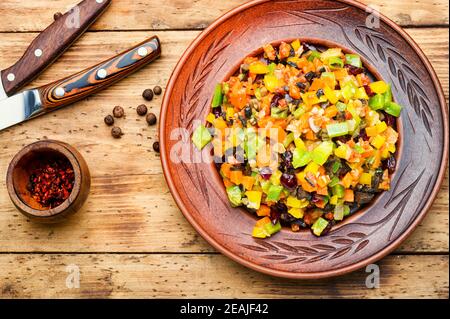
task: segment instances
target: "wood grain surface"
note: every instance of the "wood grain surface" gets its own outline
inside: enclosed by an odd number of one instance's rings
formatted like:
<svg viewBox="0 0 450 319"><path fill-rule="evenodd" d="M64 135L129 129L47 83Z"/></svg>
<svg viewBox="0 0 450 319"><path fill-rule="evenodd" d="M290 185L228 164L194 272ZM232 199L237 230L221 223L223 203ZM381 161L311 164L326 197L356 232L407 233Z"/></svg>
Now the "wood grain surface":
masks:
<svg viewBox="0 0 450 319"><path fill-rule="evenodd" d="M114 0L110 8L84 36L31 85L40 86L82 70L155 34L161 38L163 50L162 58L135 74L96 95L49 115L0 132L0 271L0 297L222 297L375 297L410 297L439 298L448 297L448 253L449 249L448 218L448 172L441 191L430 213L410 238L391 256L382 260L382 284L380 289L366 290L364 283L366 274L362 271L341 278L301 284L295 281L274 279L248 270L217 254L188 224L176 206L165 184L158 155L150 148L156 139L156 127L150 127L136 113L135 108L144 101L155 114L159 115L161 96L149 103L141 98L142 90L157 85L164 87L176 63L184 50L203 28L225 11L244 1L213 1L209 0L189 1L168 0L163 2ZM5 185L6 169L13 156L24 146L35 141L48 138L62 140L76 147L87 160L92 176L92 191L84 208L67 223L56 226L35 225L17 212L8 197ZM427 55L439 76L448 101L448 1L417 1L378 1L381 10L395 21L411 28L405 28ZM9 66L18 59L34 37L50 23L54 12L63 11L73 3L68 0L23 2L18 0L4 0L0 4L0 66ZM117 104L126 109L126 118L117 121L125 133L121 140L114 140L102 120ZM83 271L81 289L70 290L64 285L67 264L77 264ZM17 22L18 12L28 17Z"/></svg>

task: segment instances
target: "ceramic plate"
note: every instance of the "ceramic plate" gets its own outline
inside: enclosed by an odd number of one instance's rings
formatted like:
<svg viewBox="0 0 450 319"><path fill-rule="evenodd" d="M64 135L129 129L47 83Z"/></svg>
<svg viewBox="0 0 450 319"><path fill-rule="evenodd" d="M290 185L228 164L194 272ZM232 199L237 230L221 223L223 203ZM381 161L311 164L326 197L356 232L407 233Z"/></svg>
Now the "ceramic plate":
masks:
<svg viewBox="0 0 450 319"><path fill-rule="evenodd" d="M444 176L448 145L448 126L444 94L433 69L421 50L401 28L383 16L371 15L365 5L352 1L331 1L325 0L303 1L264 1L250 2L230 12L215 22L196 39L184 54L173 73L167 88L162 108L160 128L161 156L165 176L172 194L184 215L197 231L213 246L222 253L245 266L271 275L292 278L319 278L339 275L350 272L377 261L392 251L411 234L424 217L436 196ZM383 193L369 208L356 214L337 226L326 237L316 238L308 231L294 233L288 228L269 239L259 240L250 237L256 218L243 210L231 208L222 182L214 165L192 159L179 162L177 154L190 145L190 137L198 119L203 122L209 111L215 85L233 74L244 58L265 44L294 38L343 47L362 56L367 67L383 79L393 84L394 98L405 107L399 120L401 139L396 172L393 177L391 191ZM191 148L192 154L198 157L199 152Z"/></svg>

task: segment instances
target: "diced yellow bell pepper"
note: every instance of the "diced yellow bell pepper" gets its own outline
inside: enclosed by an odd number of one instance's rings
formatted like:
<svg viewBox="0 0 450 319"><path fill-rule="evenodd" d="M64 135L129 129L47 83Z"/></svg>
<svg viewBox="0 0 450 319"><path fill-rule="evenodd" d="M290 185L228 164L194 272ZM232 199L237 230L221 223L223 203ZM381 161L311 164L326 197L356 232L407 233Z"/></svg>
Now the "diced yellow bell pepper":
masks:
<svg viewBox="0 0 450 319"><path fill-rule="evenodd" d="M348 145L344 144L335 149L334 154L338 157L344 159L349 159L351 155L351 151Z"/></svg>
<svg viewBox="0 0 450 319"><path fill-rule="evenodd" d="M255 74L266 74L270 71L268 66L264 63L260 61L256 61L256 62L251 63L249 67L249 72Z"/></svg>
<svg viewBox="0 0 450 319"><path fill-rule="evenodd" d="M277 88L281 86L279 79L274 75L268 74L266 74L264 80L265 86L269 92L274 92Z"/></svg>
<svg viewBox="0 0 450 319"><path fill-rule="evenodd" d="M282 174L282 172L278 170L276 171L272 174L272 175L270 179L270 182L274 185L278 186L282 183L280 181Z"/></svg>
<svg viewBox="0 0 450 319"><path fill-rule="evenodd" d="M377 134L378 136L378 130L376 126L371 126L373 127L367 127L365 128L367 136L372 137L376 136Z"/></svg>
<svg viewBox="0 0 450 319"><path fill-rule="evenodd" d="M369 173L362 173L360 178L359 181L360 184L371 186L372 184L372 175Z"/></svg>
<svg viewBox="0 0 450 319"><path fill-rule="evenodd" d="M231 120L234 117L235 111L233 107L228 107L226 111L226 116L227 120Z"/></svg>
<svg viewBox="0 0 450 319"><path fill-rule="evenodd" d="M294 217L298 219L299 219L304 217L304 213L303 209L299 208L292 208L288 210L288 213Z"/></svg>
<svg viewBox="0 0 450 319"><path fill-rule="evenodd" d="M246 195L249 202L249 203L248 207L252 209L258 210L260 207L262 196L262 192L256 191L248 191L244 193Z"/></svg>
<svg viewBox="0 0 450 319"><path fill-rule="evenodd" d="M387 150L388 149L390 153L395 153L396 151L396 146L393 144L388 144Z"/></svg>
<svg viewBox="0 0 450 319"><path fill-rule="evenodd" d="M378 94L383 94L388 90L389 86L383 81L376 81L378 82L374 82L369 85L373 92L377 93Z"/></svg>
<svg viewBox="0 0 450 319"><path fill-rule="evenodd" d="M264 228L265 227L254 227L253 232L252 230L252 235L254 238L258 238L263 239L268 237L268 235Z"/></svg>
<svg viewBox="0 0 450 319"><path fill-rule="evenodd" d="M220 118L216 118L213 120L213 124L215 128L220 129L226 129L228 127L226 122L223 118L219 117Z"/></svg>
<svg viewBox="0 0 450 319"><path fill-rule="evenodd" d="M207 121L208 122L212 124L213 124L213 123L215 119L216 118L214 114L210 113L209 113L206 119Z"/></svg>
<svg viewBox="0 0 450 319"><path fill-rule="evenodd" d="M381 151L381 155L382 159L386 159L390 157L390 155L389 151L387 147L383 147Z"/></svg>
<svg viewBox="0 0 450 319"><path fill-rule="evenodd" d="M371 143L376 149L380 149L384 144L386 142L386 138L384 136L378 135L376 136L375 136L371 142Z"/></svg>
<svg viewBox="0 0 450 319"><path fill-rule="evenodd" d="M355 95L355 98L358 99L363 99L368 100L369 98L368 94L367 96L366 90L362 87L358 89Z"/></svg>
<svg viewBox="0 0 450 319"><path fill-rule="evenodd" d="M301 43L299 39L296 40L291 43L291 45L295 52L296 50L296 53L299 49L301 45Z"/></svg>
<svg viewBox="0 0 450 319"><path fill-rule="evenodd" d="M296 198L297 197L289 196L287 200L286 205L289 207L296 208L300 208L302 203L300 202L302 201Z"/></svg>
<svg viewBox="0 0 450 319"><path fill-rule="evenodd" d="M303 94L301 94L303 100L306 105L311 106L320 103L320 101L316 94L316 92L312 91L314 92L307 92Z"/></svg>
<svg viewBox="0 0 450 319"><path fill-rule="evenodd" d="M387 130L387 124L384 121L380 122L380 123L376 125L376 127L378 134L380 134Z"/></svg>
<svg viewBox="0 0 450 319"><path fill-rule="evenodd" d="M336 104L339 100L339 97L337 93L336 95L336 91L332 89L327 86L324 89L324 93L326 97L332 104Z"/></svg>
<svg viewBox="0 0 450 319"><path fill-rule="evenodd" d="M335 195L331 197L330 202L331 205L335 205L335 207L338 203L339 197L336 195Z"/></svg>
<svg viewBox="0 0 450 319"><path fill-rule="evenodd" d="M298 138L294 140L294 141L296 148L297 148L301 150L307 150L307 148L304 142L301 138Z"/></svg>
<svg viewBox="0 0 450 319"><path fill-rule="evenodd" d="M320 165L319 165L313 161L309 163L304 170L305 173L310 172L314 174L315 174L319 171Z"/></svg>

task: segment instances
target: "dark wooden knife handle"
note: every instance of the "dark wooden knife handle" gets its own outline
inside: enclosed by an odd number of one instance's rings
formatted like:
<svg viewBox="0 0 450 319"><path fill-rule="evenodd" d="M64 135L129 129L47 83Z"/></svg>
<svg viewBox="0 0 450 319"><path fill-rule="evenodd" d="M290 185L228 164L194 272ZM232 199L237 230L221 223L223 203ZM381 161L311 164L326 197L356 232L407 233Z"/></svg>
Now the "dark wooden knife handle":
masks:
<svg viewBox="0 0 450 319"><path fill-rule="evenodd" d="M135 71L161 56L161 46L158 37L155 36L116 56L93 67L61 80L42 87L38 89L41 99L43 112L49 112L80 100L109 86L119 80L129 75Z"/></svg>
<svg viewBox="0 0 450 319"><path fill-rule="evenodd" d="M77 5L54 22L37 36L26 50L24 54L19 61L7 69L1 71L1 79L5 91L9 97L15 93L26 85L39 75L44 69L50 65L82 35L105 10L111 2L111 0L84 0Z"/></svg>

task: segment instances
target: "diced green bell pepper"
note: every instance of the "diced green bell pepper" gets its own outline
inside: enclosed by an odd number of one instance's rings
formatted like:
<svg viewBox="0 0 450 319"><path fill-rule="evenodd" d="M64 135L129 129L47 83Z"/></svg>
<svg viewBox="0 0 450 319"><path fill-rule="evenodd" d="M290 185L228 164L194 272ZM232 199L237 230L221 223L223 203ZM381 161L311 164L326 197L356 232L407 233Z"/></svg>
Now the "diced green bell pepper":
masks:
<svg viewBox="0 0 450 319"><path fill-rule="evenodd" d="M332 189L332 194L336 196L338 196L338 198L343 198L345 193L345 189L343 185L337 184Z"/></svg>
<svg viewBox="0 0 450 319"><path fill-rule="evenodd" d="M329 222L323 218L321 217L317 219L317 220L313 225L311 228L314 234L314 235L318 236L318 237L322 235L323 231L328 227Z"/></svg>
<svg viewBox="0 0 450 319"><path fill-rule="evenodd" d="M237 207L241 205L242 203L242 192L239 186L231 186L226 189L228 197L230 202L233 207Z"/></svg>
<svg viewBox="0 0 450 319"><path fill-rule="evenodd" d="M292 133L288 134L283 142L283 146L286 148L292 143L294 142L295 138L294 133L290 132Z"/></svg>
<svg viewBox="0 0 450 319"><path fill-rule="evenodd" d="M270 222L270 223L265 224L264 227L265 230L268 234L268 236L274 235L276 233L280 231L281 231L282 227L280 222L274 225L274 224Z"/></svg>
<svg viewBox="0 0 450 319"><path fill-rule="evenodd" d="M271 110L271 117L277 119L283 119L287 118L288 114L288 110L281 110L280 108L276 107L272 107Z"/></svg>
<svg viewBox="0 0 450 319"><path fill-rule="evenodd" d="M376 95L370 98L369 101L369 106L372 110L376 110L383 109L385 105L385 96L382 94L376 94Z"/></svg>
<svg viewBox="0 0 450 319"><path fill-rule="evenodd" d="M350 213L351 211L349 206L348 205L344 205L344 215L345 217L349 215L350 215Z"/></svg>
<svg viewBox="0 0 450 319"><path fill-rule="evenodd" d="M337 221L342 221L344 218L344 205L341 203L340 203L336 205L334 211L334 219Z"/></svg>
<svg viewBox="0 0 450 319"><path fill-rule="evenodd" d="M391 84L386 84L388 85L388 89L387 90L383 95L384 95L384 99L385 105L390 102L393 102L393 99L392 88Z"/></svg>
<svg viewBox="0 0 450 319"><path fill-rule="evenodd" d="M305 112L305 110L303 106L299 106L293 113L294 117L297 119L299 119Z"/></svg>
<svg viewBox="0 0 450 319"><path fill-rule="evenodd" d="M333 163L332 167L332 171L335 175L337 173L342 166L341 162L337 160Z"/></svg>
<svg viewBox="0 0 450 319"><path fill-rule="evenodd" d="M348 134L349 132L348 122L343 122L341 123L328 124L326 127L328 135L330 138L343 136Z"/></svg>
<svg viewBox="0 0 450 319"><path fill-rule="evenodd" d="M387 113L393 116L398 117L400 116L402 108L402 106L394 102L390 102L386 104L384 109L386 113Z"/></svg>
<svg viewBox="0 0 450 319"><path fill-rule="evenodd" d="M276 202L278 201L283 190L283 186L273 185L271 185L268 192L267 197L267 201Z"/></svg>
<svg viewBox="0 0 450 319"><path fill-rule="evenodd" d="M215 88L214 94L212 102L212 108L216 108L221 106L223 102L223 89L222 84L217 84Z"/></svg>
<svg viewBox="0 0 450 319"><path fill-rule="evenodd" d="M313 62L316 58L320 59L321 55L321 53L317 51L312 51L310 55L308 57L308 61Z"/></svg>
<svg viewBox="0 0 450 319"><path fill-rule="evenodd" d="M342 95L346 100L349 100L353 98L357 91L357 88L350 82L349 82L341 89Z"/></svg>
<svg viewBox="0 0 450 319"><path fill-rule="evenodd" d="M333 187L339 184L340 181L338 177L336 176L334 176L331 180L331 181L328 186L331 187ZM337 161L336 163L338 163Z"/></svg>
<svg viewBox="0 0 450 319"><path fill-rule="evenodd" d="M312 151L311 157L314 162L319 165L324 165L333 152L334 145L333 142L329 141L324 141Z"/></svg>
<svg viewBox="0 0 450 319"><path fill-rule="evenodd" d="M194 132L192 138L192 140L197 149L202 150L212 139L212 137L209 131L204 125L201 125L197 127L197 128Z"/></svg>
<svg viewBox="0 0 450 319"><path fill-rule="evenodd" d="M360 56L353 54L347 54L345 55L347 64L349 64L355 67L360 68L362 67L362 62Z"/></svg>
<svg viewBox="0 0 450 319"><path fill-rule="evenodd" d="M293 161L292 163L295 169L305 166L311 162L312 160L311 152L308 151L300 148L296 148L293 153Z"/></svg>
<svg viewBox="0 0 450 319"><path fill-rule="evenodd" d="M329 60L329 64L332 69L344 68L344 63L342 59L338 57L331 57Z"/></svg>

